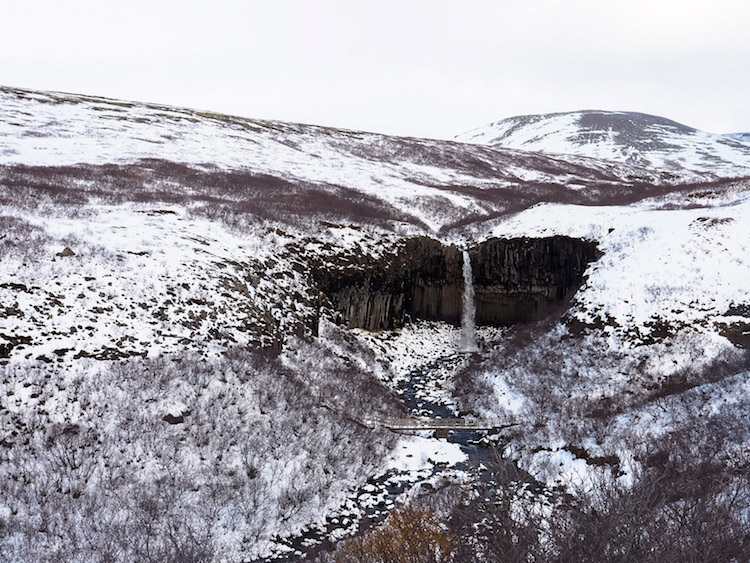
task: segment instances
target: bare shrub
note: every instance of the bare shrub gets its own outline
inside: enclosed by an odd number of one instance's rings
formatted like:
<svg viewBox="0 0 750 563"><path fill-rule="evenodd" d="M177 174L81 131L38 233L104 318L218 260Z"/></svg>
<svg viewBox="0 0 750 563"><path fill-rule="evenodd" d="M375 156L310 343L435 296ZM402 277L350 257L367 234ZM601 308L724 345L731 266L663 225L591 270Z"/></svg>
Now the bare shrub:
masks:
<svg viewBox="0 0 750 563"><path fill-rule="evenodd" d="M412 221L412 217L392 208L379 199L344 186L316 184L246 171L230 171L205 167L200 169L173 162L145 159L136 164L116 165L85 165L57 167L15 165L0 169L0 205L60 212L59 207L66 207L67 216L73 210L82 210L91 202L114 205L129 202L144 204L178 204L192 207L193 212L222 220L235 228L246 223L242 217L252 216L254 221L271 220L284 224L310 228L320 219L383 224L393 221Z"/></svg>
<svg viewBox="0 0 750 563"><path fill-rule="evenodd" d="M306 374L280 357L238 348L221 357L208 359L194 353L109 363L82 364L80 377L53 377L55 366L26 369L20 366L0 366L0 393L28 384L40 388L32 395L46 407L23 409L0 419L0 494L5 512L0 513L0 540L4 559L15 561L158 561L197 562L256 557L255 547L281 532L294 533L344 500L348 488L360 486L374 472L395 442L395 437L367 429L322 405ZM328 369L319 375L324 385L338 386L343 394L360 392L348 389L347 374ZM163 416L173 408L180 408L180 422L168 423ZM309 342L305 350L316 353L317 343Z"/></svg>
<svg viewBox="0 0 750 563"><path fill-rule="evenodd" d="M463 487L461 498L449 516L447 523L454 541L455 561L502 561L510 563L526 562L541 555L546 550L542 540L544 525L543 512L540 501L532 493L533 480L518 469L512 461L504 458L498 452L494 452L491 462L487 464L487 473L483 478Z"/></svg>
<svg viewBox="0 0 750 563"><path fill-rule="evenodd" d="M330 561L337 563L447 563L452 561L453 543L450 537L433 511L429 508L406 505L391 513L382 525L363 536L345 541L330 555Z"/></svg>
<svg viewBox="0 0 750 563"><path fill-rule="evenodd" d="M728 458L722 453L725 447L727 434L737 430L736 423L722 416L707 421L706 427L695 426L671 433L657 442L644 447L640 455L642 466L635 474L633 484L629 486L602 477L584 490L579 490L573 503L552 515L549 540L555 545L555 561L645 561L662 562L703 561L745 561L750 548L750 525L746 518L750 505L750 482L747 471L748 461Z"/></svg>
<svg viewBox="0 0 750 563"><path fill-rule="evenodd" d="M47 242L48 238L44 230L21 218L10 215L0 215L0 260L6 257L13 256L22 259L33 256L38 252L39 248Z"/></svg>

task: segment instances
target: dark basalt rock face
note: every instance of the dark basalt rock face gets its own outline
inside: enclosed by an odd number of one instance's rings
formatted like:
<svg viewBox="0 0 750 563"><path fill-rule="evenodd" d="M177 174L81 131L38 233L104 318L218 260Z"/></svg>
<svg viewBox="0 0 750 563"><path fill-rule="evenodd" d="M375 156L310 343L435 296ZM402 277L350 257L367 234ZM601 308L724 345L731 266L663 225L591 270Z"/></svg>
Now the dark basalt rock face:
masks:
<svg viewBox="0 0 750 563"><path fill-rule="evenodd" d="M397 328L409 319L442 320L456 325L460 324L463 290L462 253L455 245L447 246L427 237L410 239L393 254L378 260L349 259L343 269L315 268L313 274L320 288L344 322L353 327L375 330ZM583 281L583 273L588 263L598 258L598 251L593 243L566 237L539 238L491 239L480 244L469 251L473 272L477 311L476 322L481 325L501 325L534 320L542 317L574 294Z"/></svg>
<svg viewBox="0 0 750 563"><path fill-rule="evenodd" d="M599 258L600 254L594 243L567 237L558 236L546 238L490 239L470 252L476 297L477 323L491 325L506 324L537 320L546 316L551 310L559 308L560 303L570 300L583 282L583 274L588 264Z"/></svg>

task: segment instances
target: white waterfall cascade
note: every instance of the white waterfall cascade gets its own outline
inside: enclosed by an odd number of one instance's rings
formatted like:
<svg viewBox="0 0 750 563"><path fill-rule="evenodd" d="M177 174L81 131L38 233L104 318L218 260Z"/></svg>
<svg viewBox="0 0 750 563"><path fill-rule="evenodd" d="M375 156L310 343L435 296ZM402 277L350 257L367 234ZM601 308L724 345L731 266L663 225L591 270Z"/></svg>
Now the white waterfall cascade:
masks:
<svg viewBox="0 0 750 563"><path fill-rule="evenodd" d="M475 297L472 268L468 251L462 251L463 259L463 267L462 267L464 286L464 290L462 302L461 327L461 350L465 352L473 352L478 350L476 339L476 327L475 318L476 314Z"/></svg>

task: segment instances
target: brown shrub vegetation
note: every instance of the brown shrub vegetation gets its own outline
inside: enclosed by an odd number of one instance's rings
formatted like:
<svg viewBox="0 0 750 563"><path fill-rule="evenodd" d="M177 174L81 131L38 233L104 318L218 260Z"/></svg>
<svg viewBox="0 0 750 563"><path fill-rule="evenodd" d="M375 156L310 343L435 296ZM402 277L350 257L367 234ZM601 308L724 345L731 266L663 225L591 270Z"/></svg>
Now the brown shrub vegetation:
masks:
<svg viewBox="0 0 750 563"><path fill-rule="evenodd" d="M429 508L406 505L391 514L384 524L364 536L346 541L331 555L330 561L337 563L446 563L452 560L453 542L433 510Z"/></svg>

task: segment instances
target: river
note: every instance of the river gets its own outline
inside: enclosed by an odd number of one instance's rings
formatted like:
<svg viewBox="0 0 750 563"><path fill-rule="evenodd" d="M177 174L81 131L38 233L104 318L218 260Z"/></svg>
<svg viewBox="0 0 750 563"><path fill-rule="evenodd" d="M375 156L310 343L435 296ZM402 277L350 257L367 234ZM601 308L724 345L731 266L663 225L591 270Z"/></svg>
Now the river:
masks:
<svg viewBox="0 0 750 563"><path fill-rule="evenodd" d="M490 461L492 452L486 431L452 431L442 438L437 438L433 432L424 432L419 435L446 440L450 443L458 444L466 457L465 461L451 465L435 463L426 470L414 472L390 470L369 479L365 485L354 491L336 513L327 518L324 525L311 527L299 535L283 538L276 538L276 542L282 552L273 557L257 560L257 563L283 563L314 560L319 553L332 549L335 542L362 531L383 520L389 512L398 506L400 498L416 487L429 487L428 482L439 476L475 479L480 479L485 465ZM436 392L435 387L446 385L446 379L467 363L477 352L459 352L456 347L449 347L444 355L431 358L428 362L419 365L392 383L408 408L411 417L453 418L459 415L448 394Z"/></svg>

